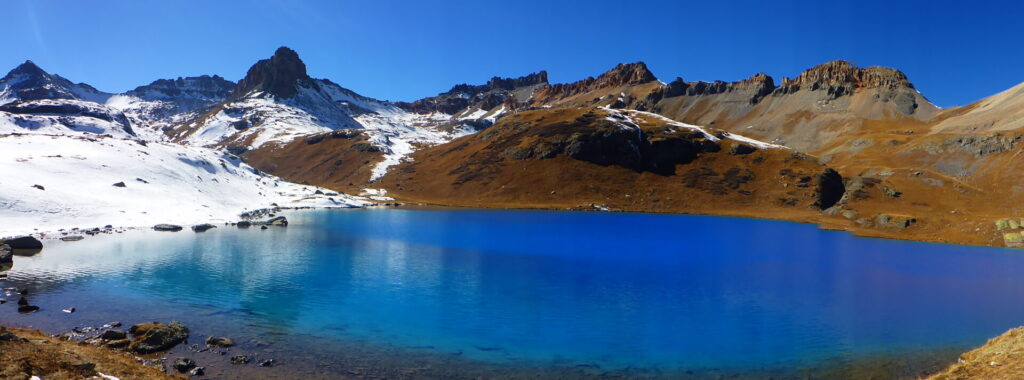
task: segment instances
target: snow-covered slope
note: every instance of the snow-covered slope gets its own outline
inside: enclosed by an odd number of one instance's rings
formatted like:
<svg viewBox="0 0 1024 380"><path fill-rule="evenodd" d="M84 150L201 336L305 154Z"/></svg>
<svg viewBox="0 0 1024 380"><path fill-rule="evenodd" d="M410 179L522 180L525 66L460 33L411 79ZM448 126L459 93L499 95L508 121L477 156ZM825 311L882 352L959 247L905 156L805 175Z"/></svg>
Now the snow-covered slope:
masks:
<svg viewBox="0 0 1024 380"><path fill-rule="evenodd" d="M112 94L99 91L84 83L74 83L67 79L55 74L49 74L29 60L10 71L7 75L0 79L0 104L22 101L42 99L66 99L81 100L99 103L104 103Z"/></svg>
<svg viewBox="0 0 1024 380"><path fill-rule="evenodd" d="M13 133L74 134L86 133L100 135L108 135L124 138L135 138L139 135L134 131L129 120L122 112L94 102L71 99L38 99L0 105L0 134Z"/></svg>
<svg viewBox="0 0 1024 380"><path fill-rule="evenodd" d="M189 224L193 223L235 221L243 211L278 205L284 207L302 206L353 207L365 205L364 199L339 194L315 195L316 188L289 183L254 170L235 156L206 148L92 136L53 136L33 134L0 136L0 202L0 236L83 227L96 227L110 224L120 226L149 226L159 223Z"/></svg>

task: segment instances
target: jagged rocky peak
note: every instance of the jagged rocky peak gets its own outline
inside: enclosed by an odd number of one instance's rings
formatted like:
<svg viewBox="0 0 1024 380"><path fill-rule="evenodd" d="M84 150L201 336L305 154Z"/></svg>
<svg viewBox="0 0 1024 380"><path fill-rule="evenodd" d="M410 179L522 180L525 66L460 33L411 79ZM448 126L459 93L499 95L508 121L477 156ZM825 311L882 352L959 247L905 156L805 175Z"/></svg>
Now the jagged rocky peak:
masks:
<svg viewBox="0 0 1024 380"><path fill-rule="evenodd" d="M533 89L548 85L548 75L546 71L540 71L516 78L507 78L493 77L486 84L480 85L458 84L448 91L433 97L424 98L411 103L403 102L394 103L398 106L411 112L424 113L438 112L453 115L471 107L475 107L487 110L506 103L526 102L533 93Z"/></svg>
<svg viewBox="0 0 1024 380"><path fill-rule="evenodd" d="M73 84L69 81L57 75L51 75L29 59L12 70L0 80L0 99L16 100L61 99L78 99L72 88ZM82 87L96 91L89 86L83 84Z"/></svg>
<svg viewBox="0 0 1024 380"><path fill-rule="evenodd" d="M644 62L636 62L627 64L621 63L597 78L596 83L597 87L605 87L627 85L640 84L658 80L648 68Z"/></svg>
<svg viewBox="0 0 1024 380"><path fill-rule="evenodd" d="M762 97L772 92L775 88L775 83L773 78L763 73L758 73L746 79L734 82L715 81L711 82L700 81L692 82L687 82L678 77L671 82L655 92L661 98L681 96L696 96L717 94L721 93L742 91L749 92L751 96L751 102L755 103Z"/></svg>
<svg viewBox="0 0 1024 380"><path fill-rule="evenodd" d="M159 79L147 85L138 87L128 92L129 95L138 96L145 99L154 98L175 98L185 96L212 99L222 99L227 98L235 87L236 83L225 79L217 75L204 75L195 77L179 77L175 79Z"/></svg>
<svg viewBox="0 0 1024 380"><path fill-rule="evenodd" d="M511 90L516 88L525 87L543 84L548 84L548 73L544 70L517 78L501 78L496 76L489 80L485 87L494 90L498 89Z"/></svg>
<svg viewBox="0 0 1024 380"><path fill-rule="evenodd" d="M298 92L298 87L316 87L316 83L307 75L306 67L295 51L286 47L279 47L271 58L258 61L248 71L244 79L239 82L232 94L232 98L240 98L258 91L284 99L294 97Z"/></svg>
<svg viewBox="0 0 1024 380"><path fill-rule="evenodd" d="M851 62L843 60L835 60L814 67L805 71L795 78L791 79L787 78L783 80L782 88L808 89L813 90L843 87L864 88L882 88L893 90L900 88L914 88L904 73L898 70L890 68L875 66L864 68L857 67ZM784 92L793 92L789 90Z"/></svg>

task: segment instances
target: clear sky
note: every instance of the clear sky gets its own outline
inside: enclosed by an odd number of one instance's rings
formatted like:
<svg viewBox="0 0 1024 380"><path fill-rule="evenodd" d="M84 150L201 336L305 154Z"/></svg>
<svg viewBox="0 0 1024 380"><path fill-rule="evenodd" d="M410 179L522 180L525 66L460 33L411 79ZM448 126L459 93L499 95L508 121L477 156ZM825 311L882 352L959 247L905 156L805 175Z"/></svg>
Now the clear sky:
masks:
<svg viewBox="0 0 1024 380"><path fill-rule="evenodd" d="M737 1L639 1L486 0L464 1L312 0L240 1L214 0L4 0L0 6L0 71L4 72L29 58L48 71L116 93L159 79L212 73L237 81L254 61L270 56L278 46L288 46L298 51L313 77L327 78L364 95L390 100L411 100L445 91L457 83L481 84L493 76L518 76L546 69L552 82L570 82L601 73L620 62L645 61L656 75L667 82L678 76L688 80L739 80L761 71L779 79L832 59L848 59L862 66L881 65L902 69L919 90L940 107L965 104L1024 82L1024 6L1015 1L829 1L761 0Z"/></svg>

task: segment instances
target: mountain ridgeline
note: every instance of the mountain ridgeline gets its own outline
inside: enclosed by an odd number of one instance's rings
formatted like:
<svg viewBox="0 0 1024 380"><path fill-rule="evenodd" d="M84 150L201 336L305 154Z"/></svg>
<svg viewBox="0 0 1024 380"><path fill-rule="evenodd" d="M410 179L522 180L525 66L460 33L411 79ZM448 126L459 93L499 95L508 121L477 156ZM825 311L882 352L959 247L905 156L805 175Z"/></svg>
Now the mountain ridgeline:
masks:
<svg viewBox="0 0 1024 380"><path fill-rule="evenodd" d="M531 207L727 214L808 221L869 235L1003 245L1003 236L988 222L1016 212L986 202L993 197L1015 199L1024 195L1014 183L1021 180L1016 157L1024 137L1022 86L963 107L940 109L929 102L900 70L875 66L862 68L843 60L827 62L780 81L762 72L739 81L662 81L642 62L618 64L603 74L569 83L550 83L546 70L511 78L495 77L482 84L459 84L440 94L409 102L393 102L365 97L330 80L310 77L298 53L282 46L271 57L257 61L238 82L214 75L158 80L121 94L107 93L83 83L75 83L27 61L0 79L0 133L95 134L216 149L238 156L258 169L293 181L349 192L381 187L405 201L483 207Z"/></svg>

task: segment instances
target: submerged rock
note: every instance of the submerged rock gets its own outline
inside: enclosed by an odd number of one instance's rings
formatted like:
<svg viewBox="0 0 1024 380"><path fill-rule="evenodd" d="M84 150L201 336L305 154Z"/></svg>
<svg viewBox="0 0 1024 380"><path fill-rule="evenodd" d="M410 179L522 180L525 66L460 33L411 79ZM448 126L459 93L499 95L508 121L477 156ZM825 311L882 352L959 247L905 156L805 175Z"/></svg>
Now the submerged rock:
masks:
<svg viewBox="0 0 1024 380"><path fill-rule="evenodd" d="M288 223L287 219L283 216L279 216L271 219L266 222L267 225L280 226L286 226L289 224Z"/></svg>
<svg viewBox="0 0 1024 380"><path fill-rule="evenodd" d="M40 309L38 306L30 305L23 305L18 307L18 312L24 314L32 313L37 311Z"/></svg>
<svg viewBox="0 0 1024 380"><path fill-rule="evenodd" d="M230 360L232 364L246 364L250 362L251 360L249 356L242 354L241 355L237 355L233 356Z"/></svg>
<svg viewBox="0 0 1024 380"><path fill-rule="evenodd" d="M192 369L196 367L196 363L193 359L181 357L176 358L173 364L173 368L179 372L183 373Z"/></svg>
<svg viewBox="0 0 1024 380"><path fill-rule="evenodd" d="M186 340L189 335L189 331L187 327L178 322L172 322L166 325L156 322L150 323L138 324L131 327L129 331L133 337L133 340L129 347L131 351L141 354L145 354L167 350Z"/></svg>
<svg viewBox="0 0 1024 380"><path fill-rule="evenodd" d="M234 341L230 338L224 337L214 337L210 336L205 340L205 344L209 346L225 347L230 347L235 345Z"/></svg>
<svg viewBox="0 0 1024 380"><path fill-rule="evenodd" d="M71 235L69 236L61 237L60 240L67 242L79 241L84 239L84 237L79 235Z"/></svg>
<svg viewBox="0 0 1024 380"><path fill-rule="evenodd" d="M154 230L159 231L175 232L180 231L184 228L178 225L166 224L158 224L153 227Z"/></svg>

